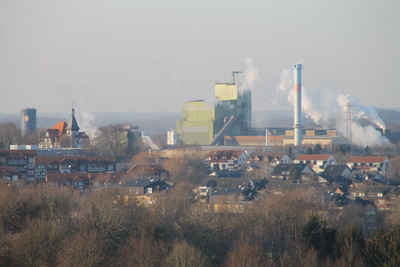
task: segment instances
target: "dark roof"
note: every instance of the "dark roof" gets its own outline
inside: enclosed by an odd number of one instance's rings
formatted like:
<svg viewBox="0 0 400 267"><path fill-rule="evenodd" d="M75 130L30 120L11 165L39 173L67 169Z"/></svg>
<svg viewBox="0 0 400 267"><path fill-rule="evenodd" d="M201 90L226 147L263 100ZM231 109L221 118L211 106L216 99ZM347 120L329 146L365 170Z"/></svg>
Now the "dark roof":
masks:
<svg viewBox="0 0 400 267"><path fill-rule="evenodd" d="M74 113L74 109L72 109L72 113L70 119L66 128L66 129L74 131L79 131L80 128L79 127L75 118Z"/></svg>
<svg viewBox="0 0 400 267"><path fill-rule="evenodd" d="M299 172L301 174L308 165L305 163L297 163L299 164L291 163L282 163L277 165L272 173L273 176L280 175L284 172L289 172L292 166L295 166Z"/></svg>
<svg viewBox="0 0 400 267"><path fill-rule="evenodd" d="M268 191L291 190L307 190L311 188L315 188L315 186L311 184L297 183L292 181L275 179L270 179L272 180L268 180L268 182L266 186L266 190Z"/></svg>
<svg viewBox="0 0 400 267"><path fill-rule="evenodd" d="M220 178L242 178L245 173L243 170L238 170L240 171L216 171L215 174L217 176Z"/></svg>
<svg viewBox="0 0 400 267"><path fill-rule="evenodd" d="M246 195L252 194L253 196L257 194L257 191L254 190L250 188L246 188L230 187L225 187L209 194L212 196L213 195L237 195L241 194Z"/></svg>
<svg viewBox="0 0 400 267"><path fill-rule="evenodd" d="M330 176L330 177L341 176L346 169L347 169L351 172L350 168L346 165L327 165L327 166L323 172L323 174Z"/></svg>
<svg viewBox="0 0 400 267"><path fill-rule="evenodd" d="M252 152L250 155L250 157L268 157L269 159L272 158L277 158L279 159L283 157L286 153L284 152Z"/></svg>

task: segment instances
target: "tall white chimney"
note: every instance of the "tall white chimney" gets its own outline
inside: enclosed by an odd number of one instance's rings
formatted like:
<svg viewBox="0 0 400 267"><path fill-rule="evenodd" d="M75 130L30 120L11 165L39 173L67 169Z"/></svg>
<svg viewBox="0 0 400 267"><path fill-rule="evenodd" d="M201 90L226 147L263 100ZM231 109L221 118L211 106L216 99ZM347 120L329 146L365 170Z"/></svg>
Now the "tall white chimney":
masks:
<svg viewBox="0 0 400 267"><path fill-rule="evenodd" d="M301 146L302 142L302 135L301 104L301 93L302 81L301 76L302 64L297 64L293 66L294 70L294 145L297 146Z"/></svg>

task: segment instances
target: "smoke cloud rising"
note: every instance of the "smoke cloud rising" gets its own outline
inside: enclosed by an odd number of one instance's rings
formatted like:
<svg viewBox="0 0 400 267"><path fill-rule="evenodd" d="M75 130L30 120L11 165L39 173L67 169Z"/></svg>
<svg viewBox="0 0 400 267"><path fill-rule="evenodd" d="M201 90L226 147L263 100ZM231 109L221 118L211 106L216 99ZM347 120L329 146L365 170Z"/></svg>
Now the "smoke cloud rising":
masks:
<svg viewBox="0 0 400 267"><path fill-rule="evenodd" d="M389 144L387 138L381 135L380 131L376 130L374 126L380 127L384 130L386 129L385 124L379 115L375 107L373 106L366 107L361 104L359 99L348 96L338 95L331 91L320 91L310 90L302 86L302 109L303 115L313 120L313 122L323 127L334 127L343 134L346 134L348 103L350 101L352 139L354 144L361 146L372 146ZM282 71L280 78L275 88L273 103L282 105L288 103L293 106L294 99L293 84L293 70L288 68ZM371 125L363 126L359 123L360 118L370 121Z"/></svg>

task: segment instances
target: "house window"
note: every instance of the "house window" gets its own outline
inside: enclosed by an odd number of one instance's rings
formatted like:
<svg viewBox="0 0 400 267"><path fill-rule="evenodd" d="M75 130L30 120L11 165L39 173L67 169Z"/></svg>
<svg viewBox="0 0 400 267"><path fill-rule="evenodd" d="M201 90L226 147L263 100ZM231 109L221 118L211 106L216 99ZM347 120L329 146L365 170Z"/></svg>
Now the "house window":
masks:
<svg viewBox="0 0 400 267"><path fill-rule="evenodd" d="M80 169L79 167L80 171L85 171L85 165L81 164L83 165L80 165Z"/></svg>
<svg viewBox="0 0 400 267"><path fill-rule="evenodd" d="M112 171L114 169L113 166L114 168L113 164L108 164L107 166L107 170L110 171Z"/></svg>
<svg viewBox="0 0 400 267"><path fill-rule="evenodd" d="M365 196L365 193L359 193L359 196Z"/></svg>
<svg viewBox="0 0 400 267"><path fill-rule="evenodd" d="M145 193L152 193L152 188L150 187L145 189Z"/></svg>
<svg viewBox="0 0 400 267"><path fill-rule="evenodd" d="M382 197L383 195L383 193L377 193L378 198L379 197Z"/></svg>

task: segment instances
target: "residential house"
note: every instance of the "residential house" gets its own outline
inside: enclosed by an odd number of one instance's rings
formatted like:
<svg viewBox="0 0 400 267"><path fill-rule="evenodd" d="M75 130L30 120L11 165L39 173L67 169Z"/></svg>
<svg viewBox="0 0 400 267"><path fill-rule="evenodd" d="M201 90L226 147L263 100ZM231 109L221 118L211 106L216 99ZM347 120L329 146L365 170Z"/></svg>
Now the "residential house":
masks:
<svg viewBox="0 0 400 267"><path fill-rule="evenodd" d="M21 179L25 179L28 181L33 181L35 177L35 171L34 158L37 154L36 150L0 150L0 167L12 167L18 171L21 175Z"/></svg>
<svg viewBox="0 0 400 267"><path fill-rule="evenodd" d="M286 164L282 163L283 164L278 164L272 173L272 178L282 179L285 180L289 179L291 172L290 174L291 169L296 168L297 172L300 176L299 178L303 180L309 180L315 173L311 167L308 164L304 163L297 164L295 163Z"/></svg>
<svg viewBox="0 0 400 267"><path fill-rule="evenodd" d="M36 156L34 160L36 179L39 181L45 179L48 173L114 173L116 170L116 161L115 157L106 157L64 156Z"/></svg>
<svg viewBox="0 0 400 267"><path fill-rule="evenodd" d="M247 163L248 153L244 150L210 150L206 158L206 161L210 168L211 172L222 170L237 170L243 168Z"/></svg>
<svg viewBox="0 0 400 267"><path fill-rule="evenodd" d="M338 164L336 160L332 155L326 154L302 154L297 156L297 158L292 162L297 163L305 163L307 164L317 173L323 172L328 165L336 165Z"/></svg>
<svg viewBox="0 0 400 267"><path fill-rule="evenodd" d="M353 189L351 193L353 197L357 197L366 200L372 201L375 207L379 210L389 210L393 208L394 203L398 202L399 188L394 186L373 186L365 185L363 186L359 186Z"/></svg>
<svg viewBox="0 0 400 267"><path fill-rule="evenodd" d="M377 171L382 174L382 175L385 179L390 178L391 174L391 164L387 157L363 157L353 156L348 160L347 164L349 168L353 171L358 171L362 173L368 173L373 171Z"/></svg>
<svg viewBox="0 0 400 267"><path fill-rule="evenodd" d="M315 185L307 183L296 182L285 180L272 179L267 182L265 189L265 193L271 195L280 195L297 193L301 193L308 192L316 190L316 189Z"/></svg>
<svg viewBox="0 0 400 267"><path fill-rule="evenodd" d="M14 182L18 182L19 179L20 181L21 173L14 168L12 167L0 167L0 181L6 182L7 183Z"/></svg>
<svg viewBox="0 0 400 267"><path fill-rule="evenodd" d="M293 163L292 159L284 152L253 152L249 155L248 159L248 163L251 164L255 164L266 163L272 167L274 167L279 164L282 163Z"/></svg>
<svg viewBox="0 0 400 267"><path fill-rule="evenodd" d="M120 184L120 174L110 173L47 173L45 180L51 187L61 187L65 186L74 187L78 189L87 190L105 188L109 188L117 186Z"/></svg>
<svg viewBox="0 0 400 267"><path fill-rule="evenodd" d="M130 199L134 199L141 204L146 205L150 205L155 203L156 199L156 194L170 189L174 186L172 183L168 183L162 180L158 179L140 178L141 179L136 179L129 182L123 185L124 191L124 197L125 201L129 201Z"/></svg>
<svg viewBox="0 0 400 267"><path fill-rule="evenodd" d="M141 178L148 178L152 179L154 178L164 180L168 180L169 178L169 171L167 170L163 167L159 165L135 165L134 167L130 168L126 173L136 179Z"/></svg>
<svg viewBox="0 0 400 267"><path fill-rule="evenodd" d="M211 211L216 212L220 212L239 213L244 212L246 206L250 204L257 196L257 191L251 188L247 187L243 188L237 187L225 187L217 190L209 194L209 202L208 206Z"/></svg>
<svg viewBox="0 0 400 267"><path fill-rule="evenodd" d="M352 172L350 168L346 165L327 165L322 173L330 177L343 177L348 178L351 176Z"/></svg>
<svg viewBox="0 0 400 267"><path fill-rule="evenodd" d="M211 176L203 176L194 181L194 187L193 191L196 195L195 199L202 201L200 202L209 203L209 195L217 191L223 190L227 188L250 188L254 190L260 190L264 189L267 182L267 180L265 179L258 180L254 180L246 178L218 178Z"/></svg>

